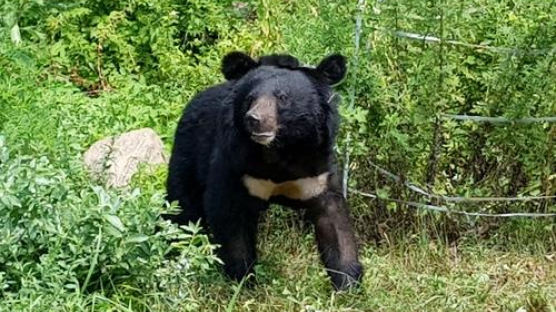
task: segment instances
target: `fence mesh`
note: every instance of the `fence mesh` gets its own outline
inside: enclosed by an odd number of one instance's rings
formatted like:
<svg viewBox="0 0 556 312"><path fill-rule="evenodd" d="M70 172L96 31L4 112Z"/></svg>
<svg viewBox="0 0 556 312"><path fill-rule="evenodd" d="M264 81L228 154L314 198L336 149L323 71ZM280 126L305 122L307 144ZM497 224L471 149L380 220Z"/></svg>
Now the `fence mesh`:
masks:
<svg viewBox="0 0 556 312"><path fill-rule="evenodd" d="M408 206L478 216L556 216L554 190L555 170L556 70L554 64L556 45L555 1L435 1L369 1L359 0L355 12L354 49L349 86L349 103L345 109L351 119L344 135L344 196L351 190L356 195L390 200L402 206ZM474 203L472 212L456 210L453 205ZM449 203L452 208L431 205L431 201ZM505 203L501 206L478 204L485 202ZM531 212L515 212L524 208Z"/></svg>

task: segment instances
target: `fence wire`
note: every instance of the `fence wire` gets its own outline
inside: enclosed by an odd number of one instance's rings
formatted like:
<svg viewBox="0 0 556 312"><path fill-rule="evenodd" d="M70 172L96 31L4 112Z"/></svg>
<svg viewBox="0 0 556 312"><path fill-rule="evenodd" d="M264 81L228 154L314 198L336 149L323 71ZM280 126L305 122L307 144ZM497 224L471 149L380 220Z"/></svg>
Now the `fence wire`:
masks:
<svg viewBox="0 0 556 312"><path fill-rule="evenodd" d="M556 52L556 48L544 49L515 48L493 46L482 44L476 44L443 38L428 34L422 34L400 30L395 30L371 26L367 26L372 30L402 38L436 44L444 44L482 50L486 50L500 54L515 55L551 55ZM370 165L383 175L419 194L431 199L435 199L454 204L461 203L530 201L547 200L555 199L556 196L527 196L505 197L468 197L441 195L426 191L422 188L379 166L370 161ZM470 212L454 209L441 205L435 205L384 197L350 188L351 193L364 197L394 202L416 208L420 208L432 211L462 215L470 217L527 217L531 218L546 217L556 217L556 213L529 213L525 212L509 213L494 213ZM540 117L530 117L516 118L475 116L439 113L439 117L444 120L468 121L482 123L502 124L509 123L525 124L536 123L556 123L556 116ZM350 91L350 98L349 109L353 108L355 101L355 90L357 71L358 71L360 39L362 28L362 15L364 14L365 0L359 0L357 5L358 11L355 28L355 48L353 69L354 77ZM350 157L349 148L351 138L349 131L346 138L343 177L342 183L344 197L347 197L348 187Z"/></svg>
<svg viewBox="0 0 556 312"><path fill-rule="evenodd" d="M512 119L503 117L495 117L475 116L465 115L445 114L441 114L442 119L450 119L462 121L484 122L489 123L519 123L523 124L534 123L552 123L556 122L556 117L528 117Z"/></svg>
<svg viewBox="0 0 556 312"><path fill-rule="evenodd" d="M520 54L535 55L548 55L556 53L556 49L527 49L519 48L499 47L480 44L475 44L453 40L445 39L431 35L425 35L417 33L398 30L394 30L378 27L370 27L374 30L401 38L430 43L441 43L456 46L461 46L469 48L487 50L502 54L512 54L516 55Z"/></svg>
<svg viewBox="0 0 556 312"><path fill-rule="evenodd" d="M349 108L352 109L355 105L355 87L357 82L358 66L360 43L360 39L362 28L362 17L364 10L365 4L365 0L359 0L357 6L358 10L358 14L356 20L354 39L355 50L354 51L353 80L350 92L350 101ZM342 189L344 198L347 198L348 189L349 171L350 155L349 151L351 138L350 133L348 132L344 148L345 148L344 161L343 173L342 182Z"/></svg>
<svg viewBox="0 0 556 312"><path fill-rule="evenodd" d="M407 201L396 199L380 197L378 195L360 191L353 189L349 190L354 194L369 198L394 202L417 208L421 208L432 211L439 212L463 215L471 217L526 217L530 218L549 217L556 217L556 213L503 213L499 214L476 212L469 212L448 208L444 206L440 206L415 202L411 201Z"/></svg>
<svg viewBox="0 0 556 312"><path fill-rule="evenodd" d="M508 202L515 201L532 201L537 200L556 199L556 196L533 196L511 197L472 197L450 196L440 195L431 193L424 190L413 183L404 181L401 177L375 164L369 160L369 164L373 167L379 172L383 175L397 182L402 184L411 190L422 195L429 197L443 200L447 202L485 202L504 201Z"/></svg>

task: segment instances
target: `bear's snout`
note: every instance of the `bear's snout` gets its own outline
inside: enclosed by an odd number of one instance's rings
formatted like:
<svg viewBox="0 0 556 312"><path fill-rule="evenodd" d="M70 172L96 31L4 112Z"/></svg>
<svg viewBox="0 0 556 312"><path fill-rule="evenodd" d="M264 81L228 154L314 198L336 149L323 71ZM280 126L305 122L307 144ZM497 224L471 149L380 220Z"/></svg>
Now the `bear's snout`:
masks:
<svg viewBox="0 0 556 312"><path fill-rule="evenodd" d="M250 114L246 115L246 120L247 128L251 130L255 130L260 128L260 116L259 116L255 114Z"/></svg>
<svg viewBox="0 0 556 312"><path fill-rule="evenodd" d="M270 144L276 136L278 127L277 116L277 107L276 98L269 96L262 96L255 100L252 104L245 116L245 126L250 135L252 140L259 144L266 145Z"/></svg>

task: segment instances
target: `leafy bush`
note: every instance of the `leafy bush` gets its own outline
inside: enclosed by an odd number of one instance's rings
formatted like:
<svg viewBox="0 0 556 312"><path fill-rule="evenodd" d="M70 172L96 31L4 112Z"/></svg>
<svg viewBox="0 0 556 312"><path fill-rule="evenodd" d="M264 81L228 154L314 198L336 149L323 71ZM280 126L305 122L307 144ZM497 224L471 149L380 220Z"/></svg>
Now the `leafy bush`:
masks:
<svg viewBox="0 0 556 312"><path fill-rule="evenodd" d="M110 79L117 75L135 76L150 83L158 83L169 80L178 81L185 79L189 74L187 70L191 64L197 62L196 55L210 53L217 39L223 39L228 36L230 28L240 20L231 8L231 1L216 3L208 0L118 1L107 2L95 0L83 0L67 2L36 1L18 1L2 4L0 13L5 16L4 21L8 29L18 28L22 39L41 43L45 45L51 70L68 76L76 85L95 94L100 90L109 90L115 82Z"/></svg>
<svg viewBox="0 0 556 312"><path fill-rule="evenodd" d="M184 232L157 220L163 201L161 192L145 194L136 188L127 192L116 192L99 186L74 184L63 171L52 165L46 157L35 158L23 155L12 157L6 148L4 138L0 136L0 213L3 217L0 232L0 296L3 302L22 307L43 296L50 300L40 300L43 305L62 303L75 294L99 294L110 297L116 292L149 294L166 291L167 296L157 300L172 301L192 308L187 289L192 280L199 276L203 278L217 261L207 237L200 234L198 226L191 226ZM154 226L159 226L160 230L156 232Z"/></svg>
<svg viewBox="0 0 556 312"><path fill-rule="evenodd" d="M553 195L554 171L553 124L544 123L526 124L489 124L470 122L461 122L442 118L443 114L502 116L509 118L554 116L554 78L553 71L554 35L547 30L556 28L555 20L548 17L555 7L544 1L444 1L433 3L422 1L404 1L394 3L382 2L371 4L362 10L363 24L358 76L351 79L355 93L355 106L349 130L357 143L352 152L356 157L353 186L385 193L390 197L416 199L418 194L398 185L394 185L369 164L370 160L437 194L454 194L462 196L520 196ZM515 210L544 211L555 205L553 199L518 203L472 206L458 205L457 209L501 212ZM403 31L438 37L448 40L500 47L500 49L473 48L446 43L439 44L399 37L388 31ZM391 203L393 208L404 205Z"/></svg>

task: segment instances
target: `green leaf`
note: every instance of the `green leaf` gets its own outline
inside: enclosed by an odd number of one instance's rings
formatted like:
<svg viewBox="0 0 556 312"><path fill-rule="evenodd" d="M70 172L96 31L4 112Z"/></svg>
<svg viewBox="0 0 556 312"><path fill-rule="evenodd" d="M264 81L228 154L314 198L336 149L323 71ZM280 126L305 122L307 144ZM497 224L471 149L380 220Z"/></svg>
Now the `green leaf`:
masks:
<svg viewBox="0 0 556 312"><path fill-rule="evenodd" d="M35 179L35 183L39 185L48 185L50 184L50 180L46 178L42 177L38 177Z"/></svg>
<svg viewBox="0 0 556 312"><path fill-rule="evenodd" d="M118 216L114 215L104 215L104 218L115 228L120 232L124 232L126 230L125 227Z"/></svg>
<svg viewBox="0 0 556 312"><path fill-rule="evenodd" d="M146 241L150 238L146 235L142 234L137 234L130 236L127 240L126 238L126 242L131 243L141 243Z"/></svg>
<svg viewBox="0 0 556 312"><path fill-rule="evenodd" d="M386 186L382 188L378 188L376 191L377 196L382 199L388 199L389 197L389 187Z"/></svg>
<svg viewBox="0 0 556 312"><path fill-rule="evenodd" d="M11 39L13 43L17 45L21 43L21 38L19 25L16 22L12 27L10 33Z"/></svg>
<svg viewBox="0 0 556 312"><path fill-rule="evenodd" d="M5 195L0 197L0 202L9 207L22 207L21 201L16 197L12 195Z"/></svg>

